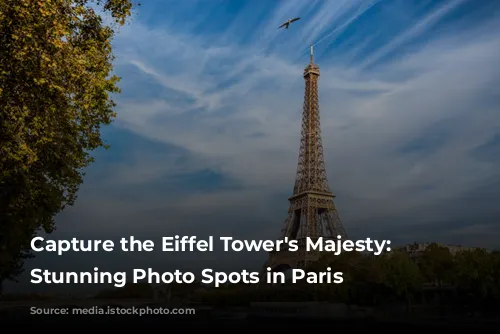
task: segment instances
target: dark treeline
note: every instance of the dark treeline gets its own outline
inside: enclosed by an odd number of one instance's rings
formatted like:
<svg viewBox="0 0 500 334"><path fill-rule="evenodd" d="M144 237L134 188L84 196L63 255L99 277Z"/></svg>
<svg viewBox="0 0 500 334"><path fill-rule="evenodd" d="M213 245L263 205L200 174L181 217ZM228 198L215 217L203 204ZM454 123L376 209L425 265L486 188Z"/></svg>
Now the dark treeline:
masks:
<svg viewBox="0 0 500 334"><path fill-rule="evenodd" d="M405 251L397 250L378 256L368 256L353 252L337 255L325 254L319 261L310 266L306 271L323 272L328 266L334 271L343 271L344 282L340 284L317 284L299 283L293 284L288 280L283 284L272 285L263 283L259 285L230 284L217 288L209 287L198 284L176 284L164 289L160 298L189 300L219 306L244 306L252 302L275 301L297 302L302 301L329 301L364 306L378 306L396 303L438 305L462 305L468 308L483 311L492 311L498 309L500 304L500 252L489 252L483 249L463 250L453 254L446 248L433 243L422 252L411 254ZM154 289L147 285L134 284L121 289L102 291L96 298L127 298L154 297Z"/></svg>
<svg viewBox="0 0 500 334"><path fill-rule="evenodd" d="M328 266L334 271L343 272L344 281L340 284L310 284L303 282L292 284L289 279L283 284L274 285L263 283L258 285L238 284L229 284L216 288L200 284L172 284L155 288L147 284L128 284L123 288L103 290L94 297L100 299L154 298L167 301L198 302L215 306L245 306L253 302L279 301L286 302L315 301L327 301L353 305L377 307L391 304L422 305L447 305L458 306L483 313L500 311L500 252L489 252L483 249L463 250L452 255L448 248L432 244L423 251L412 254L405 251L397 250L378 256L369 256L354 252L346 253L336 256L326 253L320 260L305 270L315 272L324 272Z"/></svg>
<svg viewBox="0 0 500 334"><path fill-rule="evenodd" d="M404 251L395 251L378 256L368 256L353 252L342 254L338 256L326 255L318 262L309 267L308 271L322 272L327 267L331 267L333 271L340 271L344 273L344 282L340 284L309 284L305 283L273 285L260 285L258 289L251 289L242 285L229 285L223 289L210 289L202 293L202 300L217 304L241 304L253 301L328 301L359 305L374 306L397 302L403 302L409 304L446 304L465 305L473 309L488 310L498 309L500 304L500 252L489 252L483 249L464 250L452 255L448 248L432 244L423 251L412 256Z"/></svg>

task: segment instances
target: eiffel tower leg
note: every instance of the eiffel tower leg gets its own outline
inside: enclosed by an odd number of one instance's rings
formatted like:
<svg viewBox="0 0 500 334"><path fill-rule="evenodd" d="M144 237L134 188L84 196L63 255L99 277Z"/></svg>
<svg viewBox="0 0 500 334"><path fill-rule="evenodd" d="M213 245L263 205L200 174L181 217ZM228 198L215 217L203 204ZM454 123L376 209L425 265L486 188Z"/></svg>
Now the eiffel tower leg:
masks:
<svg viewBox="0 0 500 334"><path fill-rule="evenodd" d="M316 238L318 234L317 227L318 222L317 219L317 208L311 205L311 202L308 198L305 210L305 215L306 219L305 224L307 224L307 226L308 236L312 238Z"/></svg>

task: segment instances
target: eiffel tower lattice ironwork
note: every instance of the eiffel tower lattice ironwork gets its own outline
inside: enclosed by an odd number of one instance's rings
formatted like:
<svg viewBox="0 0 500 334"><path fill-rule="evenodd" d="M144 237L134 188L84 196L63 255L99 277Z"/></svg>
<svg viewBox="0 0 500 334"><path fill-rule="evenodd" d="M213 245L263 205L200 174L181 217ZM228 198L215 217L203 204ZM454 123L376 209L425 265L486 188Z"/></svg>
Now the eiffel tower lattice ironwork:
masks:
<svg viewBox="0 0 500 334"><path fill-rule="evenodd" d="M343 239L347 236L335 206L334 201L335 195L331 192L328 184L323 152L320 124L318 91L319 67L314 63L313 49L311 45L310 54L310 62L304 70L305 88L301 134L301 140L296 178L293 194L289 199L290 205L280 239L297 240L300 248L296 251L283 250L270 252L265 268L269 267L274 271L282 271L292 268L304 268L308 263L318 261L319 252L307 252L305 247L307 236L313 240L322 237L326 239L336 239L340 235Z"/></svg>

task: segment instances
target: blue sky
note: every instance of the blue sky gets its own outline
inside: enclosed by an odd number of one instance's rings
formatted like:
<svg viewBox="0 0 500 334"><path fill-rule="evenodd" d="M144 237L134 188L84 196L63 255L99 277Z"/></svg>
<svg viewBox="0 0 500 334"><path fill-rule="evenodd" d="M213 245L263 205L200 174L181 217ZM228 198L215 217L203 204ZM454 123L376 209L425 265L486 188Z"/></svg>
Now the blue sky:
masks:
<svg viewBox="0 0 500 334"><path fill-rule="evenodd" d="M134 235L145 239L174 234L229 236L260 239L277 237L286 214L296 170L303 91L302 71L308 60L308 45L315 44L315 60L321 69L320 92L322 130L330 186L337 196L336 203L350 237L391 239L398 243L426 241L497 247L500 239L500 108L500 4L496 1L339 0L325 1L148 0L137 10L131 23L125 26L114 40L116 72L121 78L122 95L116 97L118 120L103 133L111 149L96 152L96 161L89 169L77 203L57 218L58 228L52 238L109 238ZM117 255L70 254L58 259L45 255L28 262L28 266L68 270L71 263L119 269L127 263L135 267L154 266L157 270L189 267L200 258L157 254L146 257L136 252L124 260ZM265 254L207 254L203 267L233 265L257 270L266 258ZM303 17L285 30L276 29L283 21L296 16Z"/></svg>

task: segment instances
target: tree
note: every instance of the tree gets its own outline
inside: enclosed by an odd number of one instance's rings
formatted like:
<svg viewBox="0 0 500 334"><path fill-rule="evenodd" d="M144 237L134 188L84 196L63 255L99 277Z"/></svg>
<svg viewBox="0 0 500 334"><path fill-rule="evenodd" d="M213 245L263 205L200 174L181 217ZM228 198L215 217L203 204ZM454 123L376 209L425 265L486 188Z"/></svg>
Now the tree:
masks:
<svg viewBox="0 0 500 334"><path fill-rule="evenodd" d="M453 257L448 248L440 246L434 243L426 248L421 257L419 262L420 270L427 282L432 283L437 283L438 287L446 283L450 283L451 278L453 274Z"/></svg>
<svg viewBox="0 0 500 334"><path fill-rule="evenodd" d="M491 254L483 249L475 249L458 252L455 257L455 263L454 282L461 291L468 293L467 300L470 302L476 302L484 304L485 301L494 297L498 294L497 285L497 281L500 276L498 273L498 264L495 260L495 254Z"/></svg>
<svg viewBox="0 0 500 334"><path fill-rule="evenodd" d="M407 253L400 251L396 251L385 255L378 258L381 263L382 270L384 274L384 283L395 295L397 297L403 298L409 304L411 293L418 289L421 285L421 278L419 269L416 264L412 261Z"/></svg>
<svg viewBox="0 0 500 334"><path fill-rule="evenodd" d="M50 234L54 229L54 216L75 201L78 189L83 179L83 169L92 162L91 152L100 147L105 147L100 135L100 127L110 123L114 117L112 94L119 92L117 76L111 76L113 56L111 42L117 27L124 24L132 9L132 3L128 0L0 0L0 272L0 285L4 280L13 278L21 272L23 259L30 256L29 241L40 229ZM101 17L92 7L110 15L117 24L105 25Z"/></svg>

